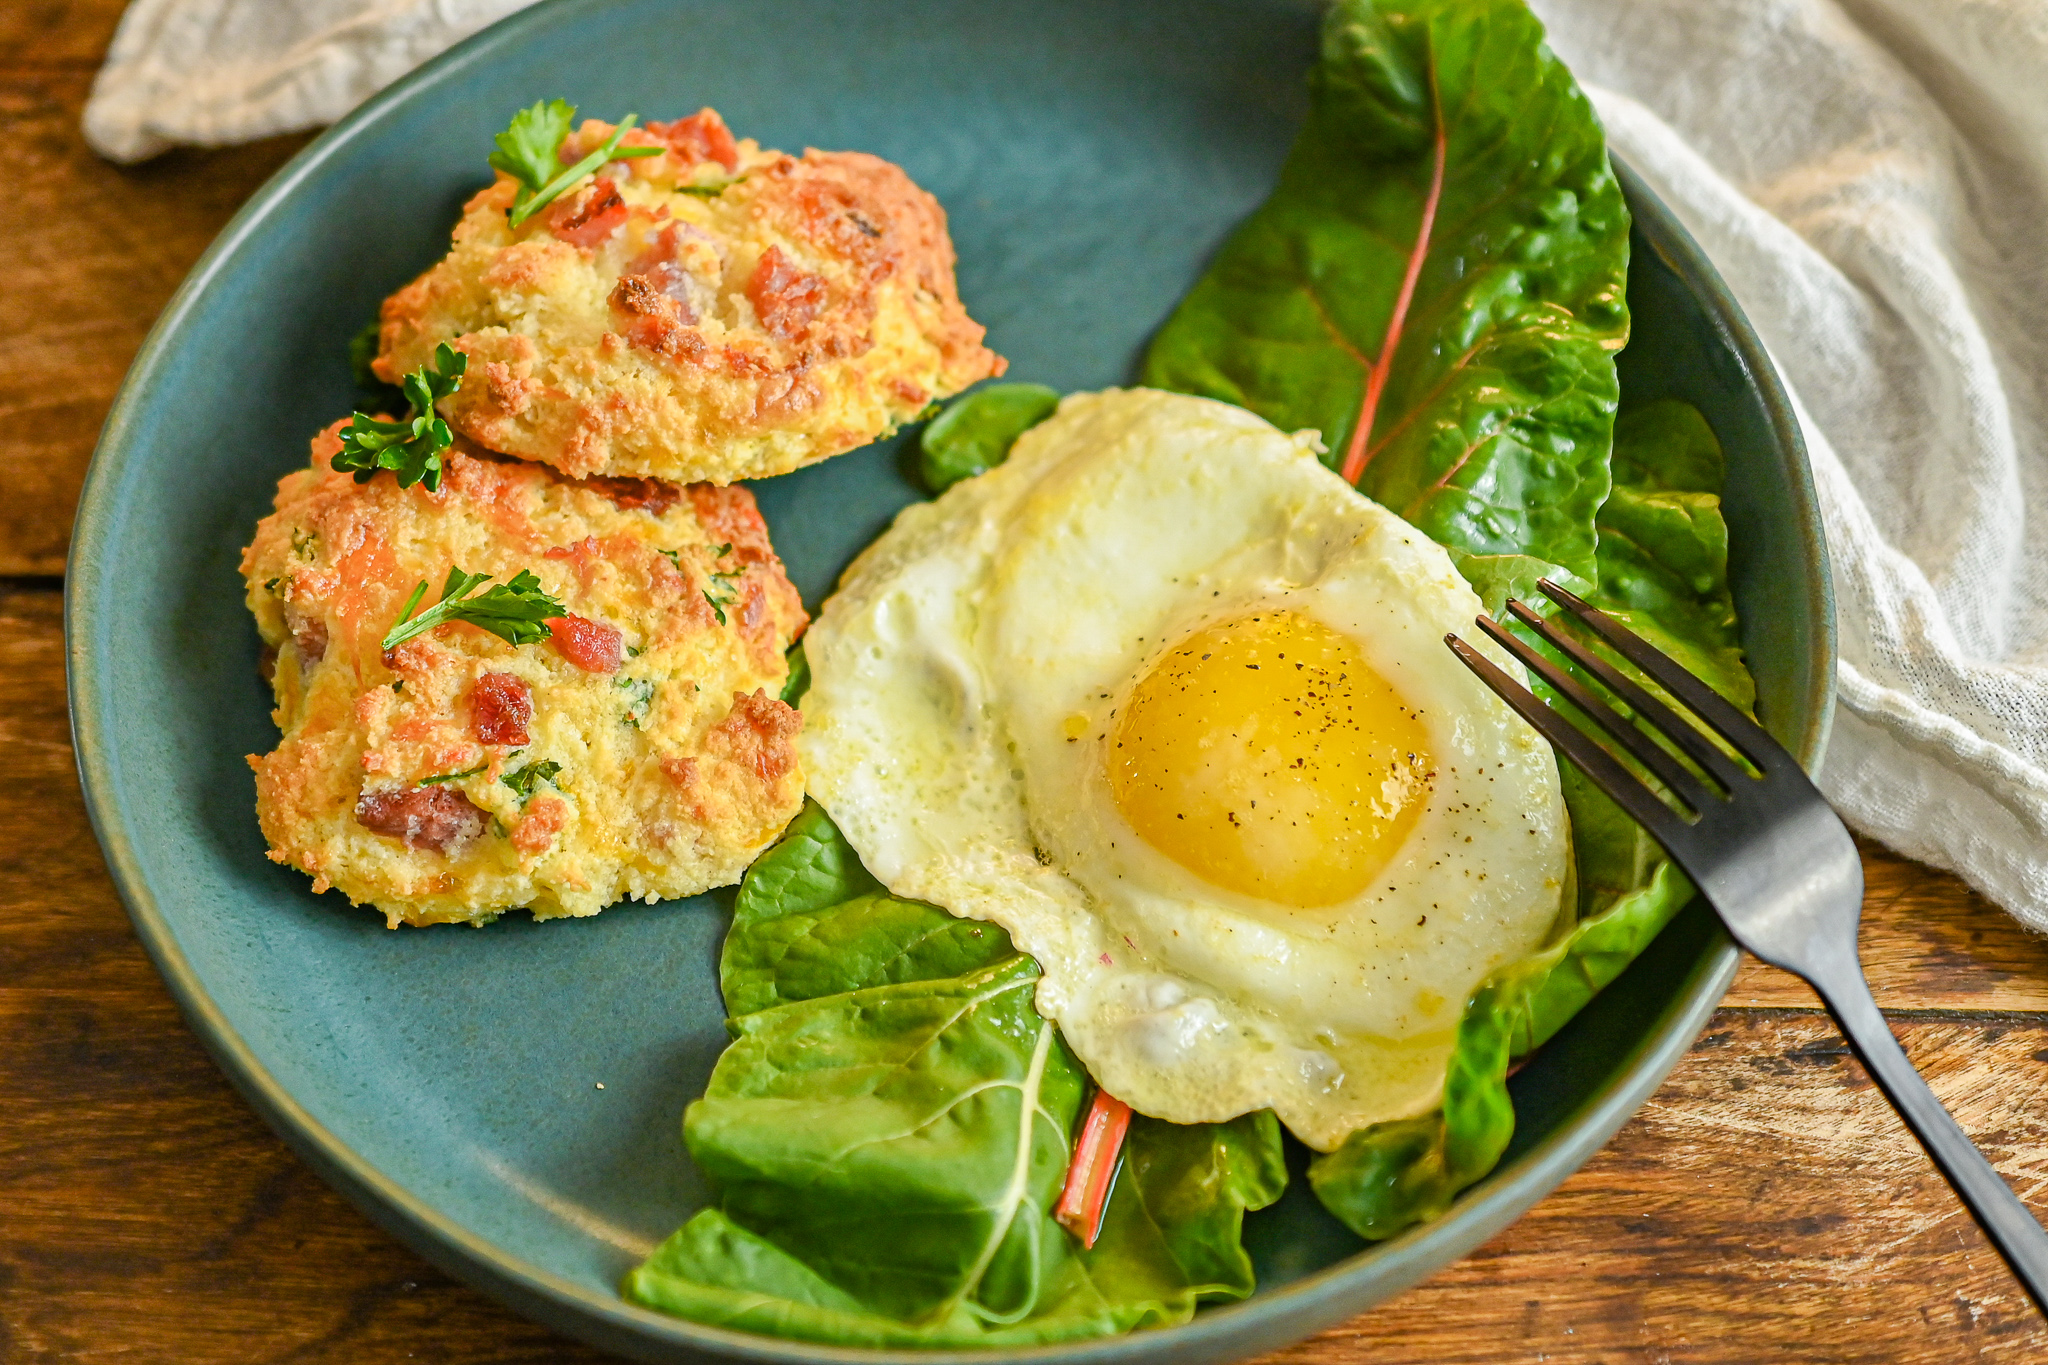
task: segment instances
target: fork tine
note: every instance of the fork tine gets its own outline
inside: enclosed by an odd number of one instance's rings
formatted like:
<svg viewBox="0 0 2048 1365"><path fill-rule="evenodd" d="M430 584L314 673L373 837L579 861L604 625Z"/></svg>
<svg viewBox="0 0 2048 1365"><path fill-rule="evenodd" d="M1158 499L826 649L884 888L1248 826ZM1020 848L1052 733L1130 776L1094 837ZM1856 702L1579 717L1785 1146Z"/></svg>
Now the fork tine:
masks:
<svg viewBox="0 0 2048 1365"><path fill-rule="evenodd" d="M1618 621L1546 578L1537 583L1541 590L1698 715L1762 771L1769 772L1798 764L1770 735L1690 672L1622 626Z"/></svg>
<svg viewBox="0 0 2048 1365"><path fill-rule="evenodd" d="M1545 620L1521 602L1511 599L1505 606L1518 620L1574 661L1616 694L1654 729L1662 734L1731 793L1738 783L1751 780L1751 775L1710 742L1705 734L1554 622Z"/></svg>
<svg viewBox="0 0 2048 1365"><path fill-rule="evenodd" d="M1542 678L1588 719L1601 727L1642 765L1650 769L1679 799L1696 812L1704 812L1715 795L1700 779L1628 720L1594 695L1592 691L1526 642L1489 617L1481 616L1474 622L1487 635L1515 655L1528 668ZM1511 610L1523 605L1511 599L1507 604Z"/></svg>
<svg viewBox="0 0 2048 1365"><path fill-rule="evenodd" d="M1445 635L1445 643L1474 674L1529 723L1667 848L1676 843L1690 845L1691 827L1592 738L1544 703L1454 633Z"/></svg>

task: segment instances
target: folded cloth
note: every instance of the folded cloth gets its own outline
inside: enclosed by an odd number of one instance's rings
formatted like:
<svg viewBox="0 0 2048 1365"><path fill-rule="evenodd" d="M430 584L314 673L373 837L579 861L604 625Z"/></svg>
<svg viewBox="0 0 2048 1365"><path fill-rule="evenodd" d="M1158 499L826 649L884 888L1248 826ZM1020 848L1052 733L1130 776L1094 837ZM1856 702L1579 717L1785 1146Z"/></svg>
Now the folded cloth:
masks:
<svg viewBox="0 0 2048 1365"><path fill-rule="evenodd" d="M455 42L534 0L134 0L124 13L84 114L85 139L103 156L119 162L139 162L176 144L223 145L328 124L378 90Z"/></svg>
<svg viewBox="0 0 2048 1365"><path fill-rule="evenodd" d="M1955 871L2030 927L2048 932L2048 253L2042 250L2048 197L2048 3L2026 0L1535 0L1556 49L1588 87L1616 151L1646 177L1715 260L1794 393L1812 461L1833 565L1841 649L1837 718L1821 775L1821 786L1853 826L1908 855Z"/></svg>
<svg viewBox="0 0 2048 1365"><path fill-rule="evenodd" d="M1820 779L1852 825L1906 854L1957 872L2032 928L2048 932L2048 253L2040 248L2048 191L2048 0L1533 0L1557 49L1588 87L1616 149L1652 183L1714 258L1792 388L1809 447L1833 561L1841 643L1840 708ZM396 75L524 0L137 0L124 20L87 114L88 137L109 156L134 159L174 141L227 142L330 120Z"/></svg>

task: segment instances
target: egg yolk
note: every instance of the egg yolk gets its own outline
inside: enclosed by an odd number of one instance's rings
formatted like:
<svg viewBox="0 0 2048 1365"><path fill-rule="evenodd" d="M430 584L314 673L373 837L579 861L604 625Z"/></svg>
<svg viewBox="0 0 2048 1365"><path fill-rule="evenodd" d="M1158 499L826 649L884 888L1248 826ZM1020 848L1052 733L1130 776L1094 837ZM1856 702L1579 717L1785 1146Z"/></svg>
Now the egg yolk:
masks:
<svg viewBox="0 0 2048 1365"><path fill-rule="evenodd" d="M1431 767L1419 715L1367 662L1356 640L1298 612L1274 611L1228 621L1199 631L1172 649L1140 680L1118 715L1107 752L1108 775L1118 807L1133 829L1153 847L1217 887L1301 909L1347 900L1367 888L1406 838L1427 795Z"/></svg>

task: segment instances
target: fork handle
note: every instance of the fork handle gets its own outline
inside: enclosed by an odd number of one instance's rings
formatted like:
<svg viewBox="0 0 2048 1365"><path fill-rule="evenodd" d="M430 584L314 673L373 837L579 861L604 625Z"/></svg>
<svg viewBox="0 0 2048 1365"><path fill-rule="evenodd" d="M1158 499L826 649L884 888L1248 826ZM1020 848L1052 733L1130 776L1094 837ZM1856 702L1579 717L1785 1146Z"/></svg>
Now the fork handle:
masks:
<svg viewBox="0 0 2048 1365"><path fill-rule="evenodd" d="M1869 1074L1907 1124L2026 1291L2037 1309L2048 1316L2048 1233L1945 1108L1906 1055L1874 999L1859 967L1851 960L1849 972L1829 972L1830 980L1809 979Z"/></svg>

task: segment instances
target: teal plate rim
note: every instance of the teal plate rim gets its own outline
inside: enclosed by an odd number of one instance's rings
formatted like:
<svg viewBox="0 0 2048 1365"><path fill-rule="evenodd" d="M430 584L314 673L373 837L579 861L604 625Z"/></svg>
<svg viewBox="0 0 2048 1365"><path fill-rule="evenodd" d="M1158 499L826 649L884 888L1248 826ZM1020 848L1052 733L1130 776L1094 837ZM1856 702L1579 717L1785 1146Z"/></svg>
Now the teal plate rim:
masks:
<svg viewBox="0 0 2048 1365"><path fill-rule="evenodd" d="M392 1181L308 1113L265 1067L198 980L149 888L131 838L107 738L115 723L88 656L97 604L115 585L103 552L111 533L112 497L139 446L138 412L182 321L242 245L290 195L417 88L453 78L519 43L549 4L516 13L450 49L367 101L300 151L240 210L201 257L150 330L109 413L81 495L64 585L67 680L74 748L92 825L136 932L193 1030L237 1089L295 1152L377 1224L437 1266L516 1310L594 1346L649 1361L706 1359L861 1365L962 1365L978 1361L1222 1361L1287 1344L1389 1298L1471 1251L1530 1208L1593 1155L1655 1091L1698 1036L1733 980L1740 953L1719 926L1663 1016L1636 1043L1623 1070L1548 1137L1485 1179L1442 1218L1245 1302L1206 1309L1187 1325L1117 1337L1020 1349L924 1351L832 1347L716 1328L646 1310L537 1267L479 1237ZM1808 720L1796 751L1808 770L1817 769L1832 719L1836 635L1831 575L1804 443L1791 405L1767 353L1716 270L1680 223L1635 173L1617 159L1614 165L1645 240L1694 294L1761 400L1783 461L1802 541L1798 557L1814 570L1802 587L1815 628L1800 708Z"/></svg>

